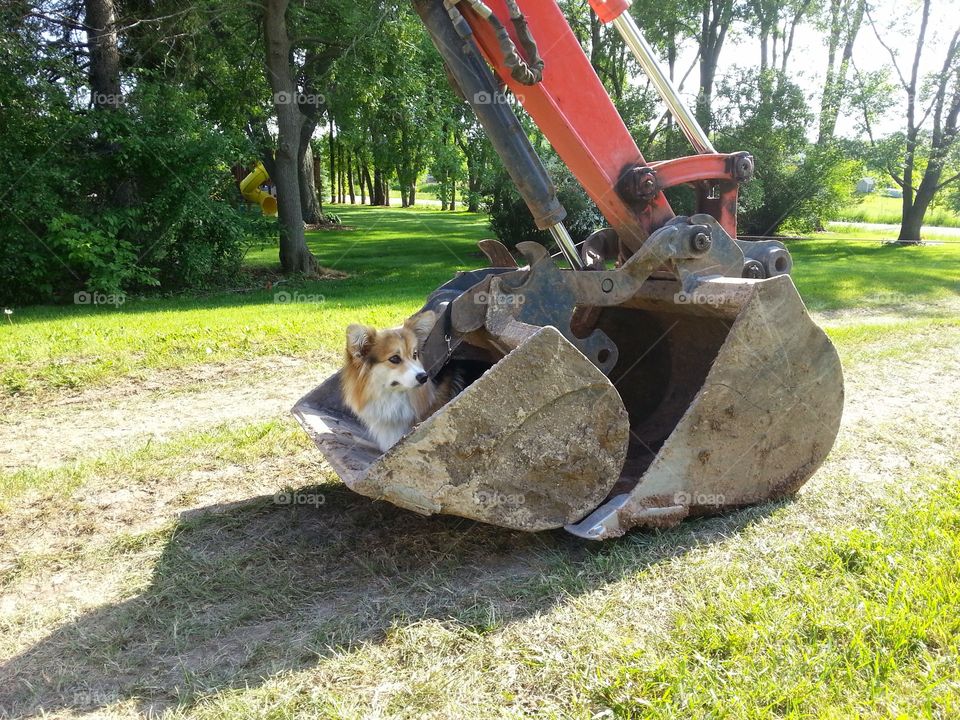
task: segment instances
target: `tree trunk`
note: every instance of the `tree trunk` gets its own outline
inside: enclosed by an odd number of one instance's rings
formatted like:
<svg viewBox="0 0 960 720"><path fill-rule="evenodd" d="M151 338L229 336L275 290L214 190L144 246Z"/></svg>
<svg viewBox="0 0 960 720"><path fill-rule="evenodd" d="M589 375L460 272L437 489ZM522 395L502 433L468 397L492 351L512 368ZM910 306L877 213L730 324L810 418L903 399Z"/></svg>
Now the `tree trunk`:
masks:
<svg viewBox="0 0 960 720"><path fill-rule="evenodd" d="M311 144L311 140L316 124L315 120L305 119L300 134L299 156L298 163L299 173L298 180L303 222L310 224L318 224L322 222L323 215L322 206L315 183L315 165Z"/></svg>
<svg viewBox="0 0 960 720"><path fill-rule="evenodd" d="M356 163L357 179L360 192L360 204L362 205L366 203L366 188L362 170L362 162L359 153L356 156Z"/></svg>
<svg viewBox="0 0 960 720"><path fill-rule="evenodd" d="M467 159L468 171L467 186L468 196L467 200L468 206L467 208L469 212L475 213L479 211L479 170L477 167L477 158L471 153L465 153Z"/></svg>
<svg viewBox="0 0 960 720"><path fill-rule="evenodd" d="M362 167L363 176L367 185L369 201L371 206L377 205L376 191L370 172L369 167L365 162Z"/></svg>
<svg viewBox="0 0 960 720"><path fill-rule="evenodd" d="M267 78L274 96L277 117L278 143L275 158L273 179L277 189L280 237L280 260L283 273L316 273L316 261L306 244L300 198L298 156L300 132L305 117L290 99L297 97L297 89L294 84L289 63L290 43L286 25L286 14L289 0L264 0L265 19L264 26Z"/></svg>
<svg viewBox="0 0 960 720"><path fill-rule="evenodd" d="M356 204L356 199L353 173L352 156L352 152L348 150L346 160L348 185L350 204L352 205Z"/></svg>
<svg viewBox="0 0 960 720"><path fill-rule="evenodd" d="M380 206L384 205L384 200L382 192L383 186L381 172L379 168L375 166L374 168L373 181L373 199L372 204L376 206Z"/></svg>
<svg viewBox="0 0 960 720"><path fill-rule="evenodd" d="M818 144L823 145L833 139L855 41L862 23L865 11L865 0L851 0L856 4L851 11L850 2L843 3L839 0L832 0L828 47L828 61L819 118ZM839 63L836 62L836 55L842 41L843 47ZM844 21L849 23L844 36Z"/></svg>
<svg viewBox="0 0 960 720"><path fill-rule="evenodd" d="M334 123L332 114L329 120L329 158L330 174L330 203L336 203L336 152L334 130Z"/></svg>
<svg viewBox="0 0 960 720"><path fill-rule="evenodd" d="M92 105L96 111L102 112L116 110L122 106L119 45L116 27L116 13L114 0L85 0L85 10L84 23L87 29L87 42L90 56L89 67L89 81ZM123 177L115 178L110 195L112 203L119 207L131 207L136 204L136 192L133 178L124 173ZM95 141L102 154L111 155L119 152L119 147L101 127Z"/></svg>
<svg viewBox="0 0 960 720"><path fill-rule="evenodd" d="M85 21L90 58L89 71L92 104L94 108L112 109L121 106L120 64L120 58L117 33L115 26L115 9L113 0L85 0Z"/></svg>
<svg viewBox="0 0 960 720"><path fill-rule="evenodd" d="M337 165L340 169L340 188L336 196L340 198L340 204L342 205L347 202L347 175L343 170L345 164L343 160L344 156L344 150L343 143L337 143L337 150L340 154L337 158Z"/></svg>
<svg viewBox="0 0 960 720"><path fill-rule="evenodd" d="M320 209L322 213L323 184L322 161L322 143L318 143L317 148L317 152L320 153L320 157L314 156L313 170L314 180L314 185L316 189L317 198L320 203Z"/></svg>
<svg viewBox="0 0 960 720"><path fill-rule="evenodd" d="M712 97L719 57L726 35L733 20L733 3L728 0L702 0L701 15L701 28L699 40L700 52L700 86L696 106L696 118L705 132L709 131L712 120Z"/></svg>
<svg viewBox="0 0 960 720"><path fill-rule="evenodd" d="M716 61L709 59L702 59L700 65L700 89L696 103L696 119L705 132L709 132L712 119L712 94L716 70Z"/></svg>
<svg viewBox="0 0 960 720"><path fill-rule="evenodd" d="M389 207L390 205L390 172L384 169L381 173L381 181L382 185L381 192L381 196L383 199L383 205Z"/></svg>
<svg viewBox="0 0 960 720"><path fill-rule="evenodd" d="M942 163L929 163L909 208L904 206L900 232L898 238L898 244L918 244L922 241L921 234L921 229L924 217L937 192L943 169ZM906 190L903 198L907 197Z"/></svg>
<svg viewBox="0 0 960 720"><path fill-rule="evenodd" d="M409 203L410 207L415 206L416 200L416 181L410 184L408 192Z"/></svg>
<svg viewBox="0 0 960 720"><path fill-rule="evenodd" d="M452 178L451 183L451 199L449 209L451 211L456 211L456 180Z"/></svg>
<svg viewBox="0 0 960 720"><path fill-rule="evenodd" d="M904 212L897 241L898 244L916 245L921 243L921 229L924 216L927 208L921 207L918 203L914 203L909 210Z"/></svg>

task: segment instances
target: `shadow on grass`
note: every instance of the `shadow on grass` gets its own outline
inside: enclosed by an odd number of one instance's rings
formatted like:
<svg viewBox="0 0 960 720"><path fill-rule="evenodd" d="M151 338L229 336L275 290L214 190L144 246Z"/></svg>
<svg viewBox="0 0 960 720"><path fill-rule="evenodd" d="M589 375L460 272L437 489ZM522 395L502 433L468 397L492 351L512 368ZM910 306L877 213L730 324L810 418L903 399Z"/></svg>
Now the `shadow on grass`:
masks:
<svg viewBox="0 0 960 720"><path fill-rule="evenodd" d="M362 644L383 642L390 629L432 619L481 633L549 609L556 604L735 533L783 504L778 503L709 519L695 520L663 533L635 532L617 541L591 545L561 531L533 534L514 532L453 517L424 518L387 504L372 502L339 485L302 489L303 498L317 498L313 505L279 505L269 496L196 510L181 517L156 564L150 586L133 598L83 614L0 667L0 715L19 716L65 711L89 711L118 701L133 700L146 717L173 705L188 706L202 694L257 685L278 673L308 668L333 652L347 652Z"/></svg>

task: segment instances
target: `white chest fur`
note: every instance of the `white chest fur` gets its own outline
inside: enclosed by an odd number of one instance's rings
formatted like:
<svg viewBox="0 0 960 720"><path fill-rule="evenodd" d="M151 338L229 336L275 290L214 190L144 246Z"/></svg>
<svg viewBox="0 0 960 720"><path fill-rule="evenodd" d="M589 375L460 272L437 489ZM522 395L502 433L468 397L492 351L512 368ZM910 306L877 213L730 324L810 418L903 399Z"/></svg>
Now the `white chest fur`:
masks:
<svg viewBox="0 0 960 720"><path fill-rule="evenodd" d="M367 403L359 413L360 418L367 427L381 451L385 451L393 445L410 429L417 419L415 409L411 401L410 394L406 392L387 392Z"/></svg>

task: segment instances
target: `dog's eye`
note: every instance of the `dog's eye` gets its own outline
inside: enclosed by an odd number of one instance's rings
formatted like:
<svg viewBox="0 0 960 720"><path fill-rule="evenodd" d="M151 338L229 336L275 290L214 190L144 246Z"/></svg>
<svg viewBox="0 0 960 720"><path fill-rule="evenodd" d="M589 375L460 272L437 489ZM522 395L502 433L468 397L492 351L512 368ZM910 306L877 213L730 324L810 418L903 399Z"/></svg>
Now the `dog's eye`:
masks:
<svg viewBox="0 0 960 720"><path fill-rule="evenodd" d="M393 356L389 358L389 362L393 364L399 364L402 362L402 358L398 355L393 355Z"/></svg>
<svg viewBox="0 0 960 720"><path fill-rule="evenodd" d="M418 359L419 355L418 351L414 351L412 356L414 360L415 359Z"/></svg>

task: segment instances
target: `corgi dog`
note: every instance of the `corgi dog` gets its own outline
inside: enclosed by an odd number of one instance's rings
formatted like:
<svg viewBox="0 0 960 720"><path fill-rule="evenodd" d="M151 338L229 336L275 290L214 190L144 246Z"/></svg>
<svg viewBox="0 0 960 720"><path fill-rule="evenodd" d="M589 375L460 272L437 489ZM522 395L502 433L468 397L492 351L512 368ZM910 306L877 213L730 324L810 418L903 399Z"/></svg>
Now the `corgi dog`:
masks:
<svg viewBox="0 0 960 720"><path fill-rule="evenodd" d="M425 311L410 318L397 328L379 330L365 325L352 324L347 328L345 362L341 372L341 383L344 403L361 421L380 450L385 451L394 445L417 423L423 420L450 399L453 385L448 379L436 384L426 372L420 360L420 347L438 318L433 311Z"/></svg>

